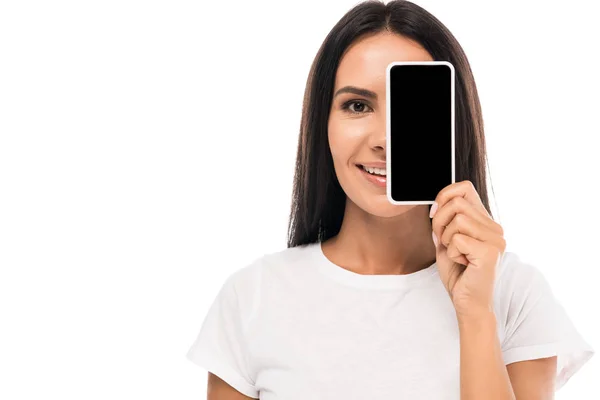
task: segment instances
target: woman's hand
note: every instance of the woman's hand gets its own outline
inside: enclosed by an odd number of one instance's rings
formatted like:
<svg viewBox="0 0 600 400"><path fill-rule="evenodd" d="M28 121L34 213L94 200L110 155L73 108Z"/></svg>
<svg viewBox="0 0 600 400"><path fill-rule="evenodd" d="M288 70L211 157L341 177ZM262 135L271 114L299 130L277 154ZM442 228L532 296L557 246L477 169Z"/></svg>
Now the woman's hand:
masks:
<svg viewBox="0 0 600 400"><path fill-rule="evenodd" d="M479 196L472 183L467 180L449 185L441 190L436 197L437 211L432 207L432 233L438 240L436 246L436 260L440 276L450 296L459 319L487 315L493 311L493 294L497 267L506 247L502 227L493 220L483 205Z"/></svg>

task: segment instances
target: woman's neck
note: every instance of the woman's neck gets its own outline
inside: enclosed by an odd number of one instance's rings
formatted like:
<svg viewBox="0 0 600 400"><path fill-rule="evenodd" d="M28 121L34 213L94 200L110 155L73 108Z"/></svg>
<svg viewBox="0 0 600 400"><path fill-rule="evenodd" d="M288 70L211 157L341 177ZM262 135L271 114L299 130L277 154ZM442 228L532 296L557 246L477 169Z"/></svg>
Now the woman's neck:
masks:
<svg viewBox="0 0 600 400"><path fill-rule="evenodd" d="M434 263L436 259L436 253L431 234L431 221L428 214L430 208L426 205L404 206L398 206L399 210L404 207L406 211L394 217L378 217L367 213L349 200L346 203L344 218L338 235L324 242L322 246L324 254L335 264L357 273L367 275L393 275L414 273L427 267Z"/></svg>

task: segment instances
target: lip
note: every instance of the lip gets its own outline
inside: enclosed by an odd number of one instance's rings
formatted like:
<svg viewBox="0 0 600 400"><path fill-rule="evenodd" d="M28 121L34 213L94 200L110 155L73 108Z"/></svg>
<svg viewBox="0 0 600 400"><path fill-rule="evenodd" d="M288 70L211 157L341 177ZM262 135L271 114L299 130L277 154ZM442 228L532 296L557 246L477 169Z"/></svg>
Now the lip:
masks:
<svg viewBox="0 0 600 400"><path fill-rule="evenodd" d="M377 168L386 169L386 165L387 166L385 161L381 162L382 161L379 161L375 162L371 162L361 163L357 163L358 166L363 166L373 168Z"/></svg>
<svg viewBox="0 0 600 400"><path fill-rule="evenodd" d="M383 176L377 176L370 174L363 169L360 165L357 165L358 170L359 168L359 173L365 177L369 182L380 188L386 188L387 177ZM376 167L379 168L381 167Z"/></svg>

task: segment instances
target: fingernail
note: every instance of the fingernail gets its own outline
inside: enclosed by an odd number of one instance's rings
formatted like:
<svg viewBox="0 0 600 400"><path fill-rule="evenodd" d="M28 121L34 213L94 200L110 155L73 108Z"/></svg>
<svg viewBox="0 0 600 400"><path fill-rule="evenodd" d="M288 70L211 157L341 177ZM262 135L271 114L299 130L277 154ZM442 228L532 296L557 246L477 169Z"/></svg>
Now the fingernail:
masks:
<svg viewBox="0 0 600 400"><path fill-rule="evenodd" d="M429 218L433 218L438 207L438 203L436 202L434 202L430 210Z"/></svg>
<svg viewBox="0 0 600 400"><path fill-rule="evenodd" d="M432 236L434 243L437 248L438 245L438 241L436 236L434 232L432 230Z"/></svg>

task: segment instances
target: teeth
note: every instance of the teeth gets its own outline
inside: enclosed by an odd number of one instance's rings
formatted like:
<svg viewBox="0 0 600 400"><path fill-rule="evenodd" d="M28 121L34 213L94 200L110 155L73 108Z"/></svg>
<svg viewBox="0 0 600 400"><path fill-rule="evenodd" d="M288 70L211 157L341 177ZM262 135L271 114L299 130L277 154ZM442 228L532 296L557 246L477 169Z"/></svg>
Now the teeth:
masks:
<svg viewBox="0 0 600 400"><path fill-rule="evenodd" d="M369 173L379 175L386 176L386 171L385 169L377 168L373 168L362 166L363 169Z"/></svg>

